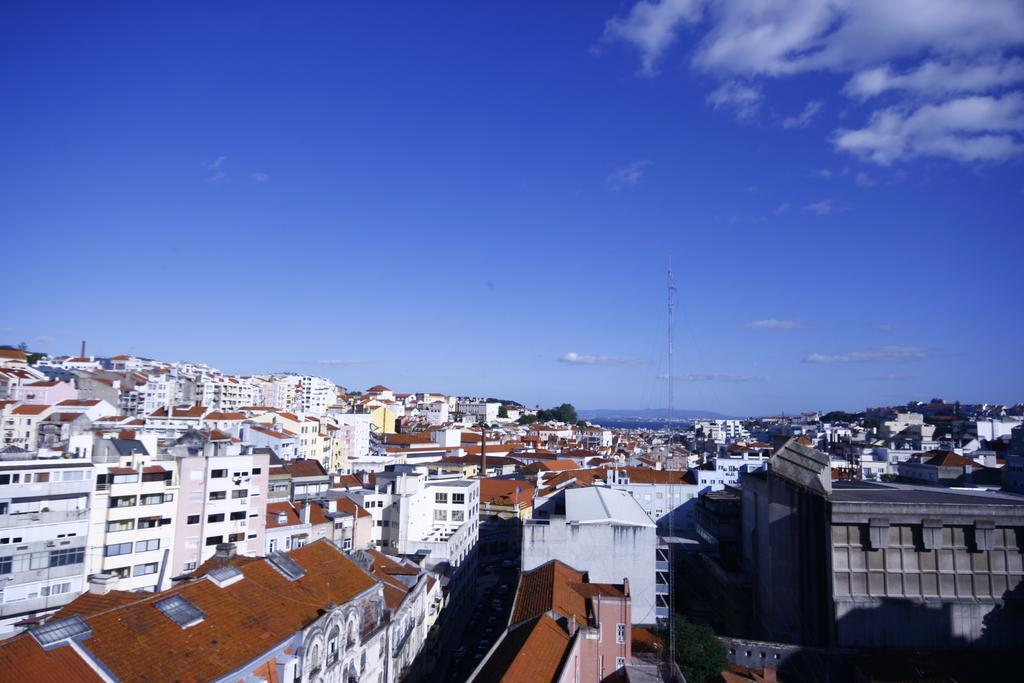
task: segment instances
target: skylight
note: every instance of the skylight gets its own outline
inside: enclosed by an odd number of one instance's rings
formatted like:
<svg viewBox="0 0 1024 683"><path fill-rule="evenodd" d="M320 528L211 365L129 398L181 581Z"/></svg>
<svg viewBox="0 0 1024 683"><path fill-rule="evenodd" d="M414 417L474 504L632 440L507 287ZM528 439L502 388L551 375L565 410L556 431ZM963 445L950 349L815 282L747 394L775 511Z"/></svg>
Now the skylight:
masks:
<svg viewBox="0 0 1024 683"><path fill-rule="evenodd" d="M291 558L279 551L271 552L266 559L280 572L285 575L288 579L293 581L303 577L305 574L304 570Z"/></svg>
<svg viewBox="0 0 1024 683"><path fill-rule="evenodd" d="M173 595L169 597L155 602L155 607L171 620L184 629L199 623L204 620L205 614L197 607L180 595Z"/></svg>
<svg viewBox="0 0 1024 683"><path fill-rule="evenodd" d="M90 637L91 629L80 616L73 616L68 618L54 620L32 628L30 632L44 649L49 649L75 637Z"/></svg>
<svg viewBox="0 0 1024 683"><path fill-rule="evenodd" d="M244 575L238 568L228 565L213 569L206 574L207 578L211 580L217 586L223 588L233 584L245 577Z"/></svg>

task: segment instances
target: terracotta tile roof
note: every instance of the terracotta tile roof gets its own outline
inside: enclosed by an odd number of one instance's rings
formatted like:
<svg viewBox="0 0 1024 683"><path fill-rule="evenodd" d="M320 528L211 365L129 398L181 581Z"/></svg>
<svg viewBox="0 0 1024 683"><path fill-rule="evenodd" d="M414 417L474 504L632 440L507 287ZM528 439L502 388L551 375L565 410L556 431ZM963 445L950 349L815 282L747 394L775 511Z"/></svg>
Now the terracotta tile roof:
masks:
<svg viewBox="0 0 1024 683"><path fill-rule="evenodd" d="M571 460L541 460L530 464L524 470L528 472L547 471L565 471L577 469L580 466L575 462Z"/></svg>
<svg viewBox="0 0 1024 683"><path fill-rule="evenodd" d="M329 603L342 605L378 584L376 580L327 541L317 541L287 554L305 570L305 576L290 582L264 559L236 557L228 562L242 571L244 579L221 589L210 581L191 581L159 594L139 593L139 600L84 616L93 633L85 645L117 680L125 682L166 681L172 671L174 679L183 683L206 681L222 677L263 655L281 641L318 620ZM59 647L44 653L30 635L21 635L0 644L0 670L4 679L60 682L99 680L70 647ZM154 607L154 601L179 594L206 614L204 620L184 630ZM198 569L195 576L202 576L221 561L213 559Z"/></svg>
<svg viewBox="0 0 1024 683"><path fill-rule="evenodd" d="M536 617L551 611L555 612L567 618L575 616L578 623L584 624L588 623L586 605L584 596L572 589L571 584L584 583L585 575L557 560L553 560L522 574L514 605L510 623L516 624Z"/></svg>
<svg viewBox="0 0 1024 683"><path fill-rule="evenodd" d="M480 670L477 680L499 683L552 683L558 680L573 639L550 617L544 615L526 622L510 630L491 654Z"/></svg>
<svg viewBox="0 0 1024 683"><path fill-rule="evenodd" d="M59 406L68 406L89 407L98 405L100 402L99 400L79 399L68 399L56 404Z"/></svg>
<svg viewBox="0 0 1024 683"><path fill-rule="evenodd" d="M300 459L298 460L284 462L283 466L288 473L293 477L326 477L327 473L320 462L312 459Z"/></svg>
<svg viewBox="0 0 1024 683"><path fill-rule="evenodd" d="M48 405L36 404L25 404L15 407L11 414L16 415L39 415L52 407Z"/></svg>
<svg viewBox="0 0 1024 683"><path fill-rule="evenodd" d="M365 555L371 560L370 573L384 583L384 593L386 606L392 610L397 610L412 589L395 576L407 575L416 576L420 573L418 569L404 565L376 550L365 550Z"/></svg>
<svg viewBox="0 0 1024 683"><path fill-rule="evenodd" d="M981 469L982 466L970 459L950 451L931 451L920 455L924 464L940 467L965 467L969 466Z"/></svg>
<svg viewBox="0 0 1024 683"><path fill-rule="evenodd" d="M26 352L15 349L0 349L0 358L5 359L22 361L26 361L27 357Z"/></svg>
<svg viewBox="0 0 1024 683"><path fill-rule="evenodd" d="M338 476L333 485L338 488L362 488L362 483L356 475L347 474L343 474Z"/></svg>
<svg viewBox="0 0 1024 683"><path fill-rule="evenodd" d="M479 479L480 487L480 502L495 505L512 505L517 501L522 504L530 502L536 489L533 483L527 481L487 478Z"/></svg>
<svg viewBox="0 0 1024 683"><path fill-rule="evenodd" d="M246 416L240 412L225 412L215 411L209 413L204 416L204 420L211 421L239 420L245 420Z"/></svg>
<svg viewBox="0 0 1024 683"><path fill-rule="evenodd" d="M0 668L3 680L16 681L29 681L43 683L99 682L103 680L92 669L70 646L60 646L45 652L32 635L22 634L3 642L0 646Z"/></svg>
<svg viewBox="0 0 1024 683"><path fill-rule="evenodd" d="M299 515L290 502L280 502L276 503L267 503L266 524L267 529L279 528L290 526L297 526L303 523ZM280 515L285 515L285 521L280 521Z"/></svg>
<svg viewBox="0 0 1024 683"><path fill-rule="evenodd" d="M367 517L371 516L370 513L357 503L347 498L341 498L337 500L337 507L338 511L352 515L356 517Z"/></svg>

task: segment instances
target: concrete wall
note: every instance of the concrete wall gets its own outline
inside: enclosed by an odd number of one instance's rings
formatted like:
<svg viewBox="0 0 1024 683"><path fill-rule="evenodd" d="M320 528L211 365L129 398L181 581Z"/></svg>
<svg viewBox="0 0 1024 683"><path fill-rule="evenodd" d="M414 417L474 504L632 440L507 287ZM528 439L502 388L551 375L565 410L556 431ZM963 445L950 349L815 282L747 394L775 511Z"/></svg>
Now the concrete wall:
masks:
<svg viewBox="0 0 1024 683"><path fill-rule="evenodd" d="M608 524L566 524L563 519L533 520L523 527L522 570L527 571L553 559L559 560L580 571L588 572L591 581L599 583L622 583L624 577L629 579L632 604L632 622L638 624L652 624L656 623L655 568L657 538L655 528Z"/></svg>

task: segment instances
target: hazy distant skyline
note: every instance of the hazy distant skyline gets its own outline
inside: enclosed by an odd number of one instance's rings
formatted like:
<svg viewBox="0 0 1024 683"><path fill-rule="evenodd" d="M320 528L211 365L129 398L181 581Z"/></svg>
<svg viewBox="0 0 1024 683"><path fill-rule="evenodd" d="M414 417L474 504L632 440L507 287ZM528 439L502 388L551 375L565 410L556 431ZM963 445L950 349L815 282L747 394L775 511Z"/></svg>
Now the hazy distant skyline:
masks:
<svg viewBox="0 0 1024 683"><path fill-rule="evenodd" d="M735 415L857 408L932 398L1013 403L1024 399L1019 270L1024 209L1024 5L1016 1L863 2L841 9L822 1L743 3L664 0L657 2L533 3L176 5L10 4L0 8L0 77L6 96L0 202L7 251L5 296L0 297L0 340L54 353L76 353L83 338L97 356L122 353L203 362L233 373L309 372L360 390L379 382L398 390L491 395L544 406L568 401L581 408L661 408L671 380L677 406ZM679 293L672 378L665 359L665 270L671 257Z"/></svg>

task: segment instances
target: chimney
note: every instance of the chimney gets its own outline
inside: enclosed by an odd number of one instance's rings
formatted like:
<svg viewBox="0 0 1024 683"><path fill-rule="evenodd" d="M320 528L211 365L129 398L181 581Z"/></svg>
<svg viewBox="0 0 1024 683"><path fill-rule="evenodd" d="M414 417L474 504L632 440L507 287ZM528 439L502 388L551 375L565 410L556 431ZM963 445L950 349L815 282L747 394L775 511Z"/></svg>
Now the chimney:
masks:
<svg viewBox="0 0 1024 683"><path fill-rule="evenodd" d="M312 504L311 502L307 501L305 505L303 506L301 514L302 522L306 524L310 523L310 511Z"/></svg>
<svg viewBox="0 0 1024 683"><path fill-rule="evenodd" d="M623 577L623 592L626 597L630 597L629 581L628 577Z"/></svg>
<svg viewBox="0 0 1024 683"><path fill-rule="evenodd" d="M225 562L233 558L236 554L236 547L234 543L218 543L213 558Z"/></svg>
<svg viewBox="0 0 1024 683"><path fill-rule="evenodd" d="M116 589L118 581L118 575L102 573L98 573L89 577L88 582L88 587L89 593L96 595L106 595L111 591Z"/></svg>
<svg viewBox="0 0 1024 683"><path fill-rule="evenodd" d="M82 339L81 346L80 357L85 358L86 348L86 341Z"/></svg>

